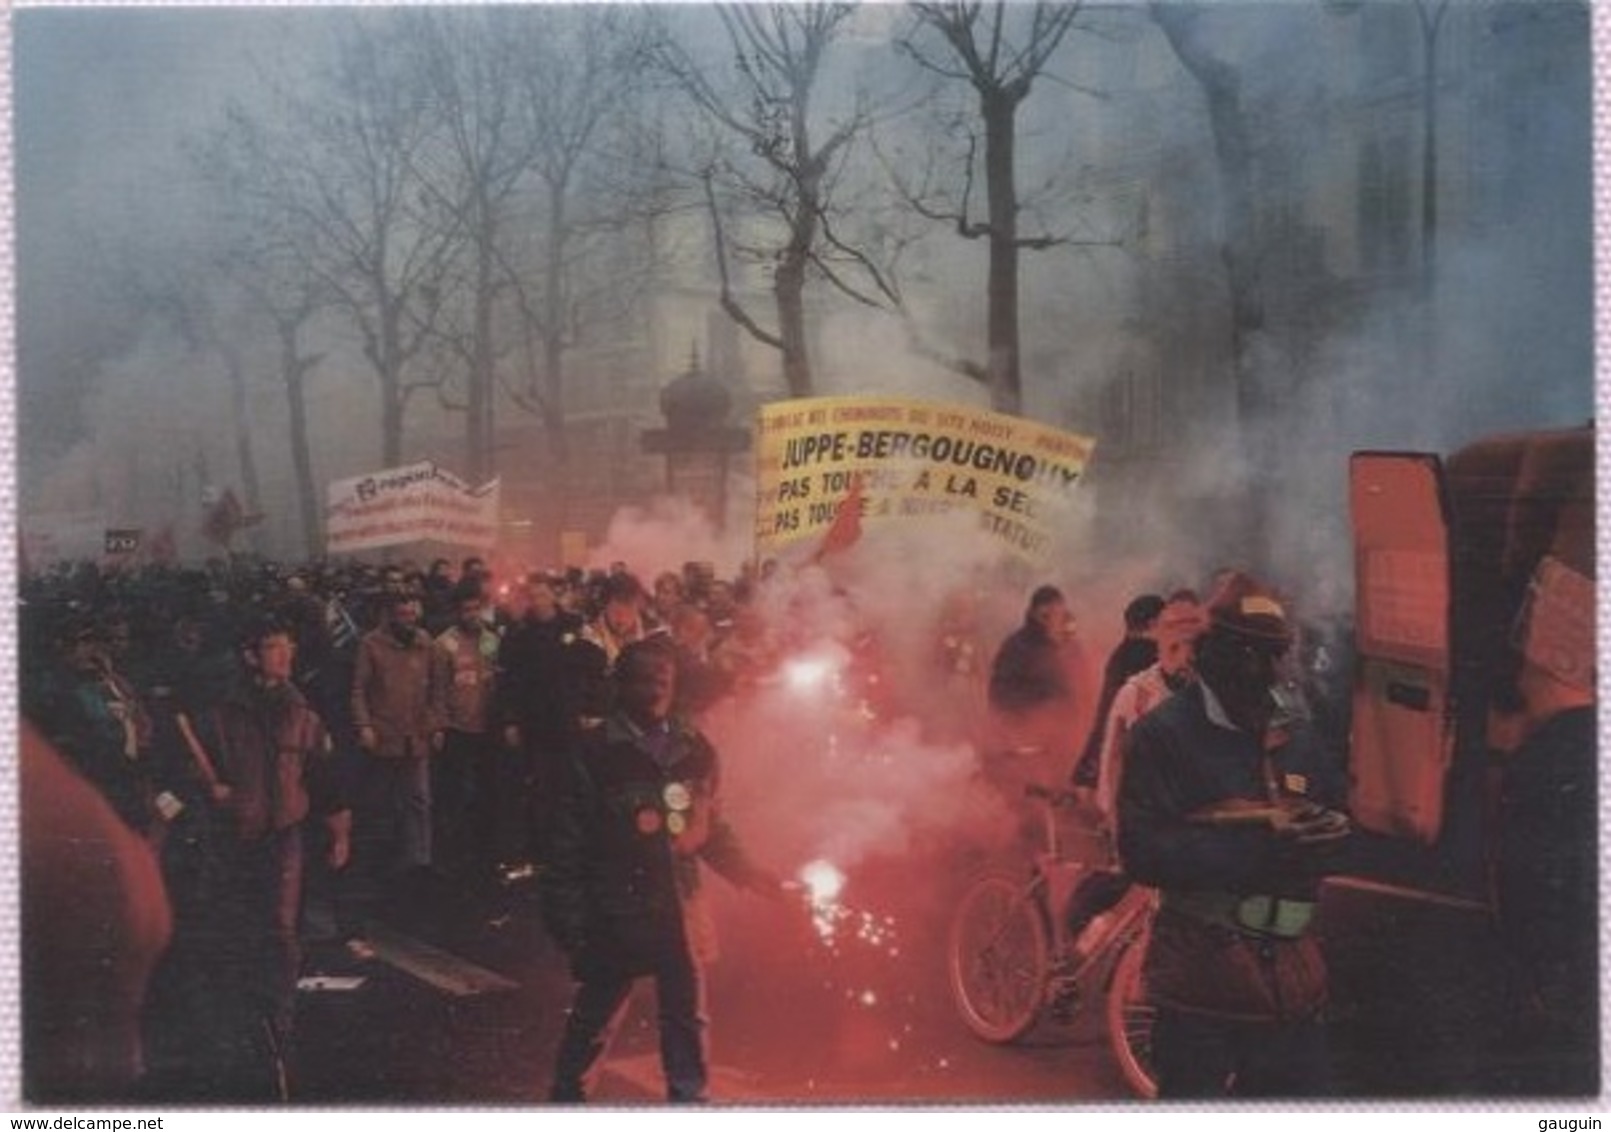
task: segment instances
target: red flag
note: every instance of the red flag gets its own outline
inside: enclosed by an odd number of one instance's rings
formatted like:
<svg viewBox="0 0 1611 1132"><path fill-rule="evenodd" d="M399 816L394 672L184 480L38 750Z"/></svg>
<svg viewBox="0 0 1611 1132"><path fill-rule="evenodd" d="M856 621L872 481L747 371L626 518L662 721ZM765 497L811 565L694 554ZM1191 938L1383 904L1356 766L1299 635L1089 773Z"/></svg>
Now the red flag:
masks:
<svg viewBox="0 0 1611 1132"><path fill-rule="evenodd" d="M861 472L852 473L850 486L845 497L839 504L832 522L825 534L821 544L811 558L811 562L819 562L830 554L844 551L858 541L861 535L861 517L864 500L863 479Z"/></svg>

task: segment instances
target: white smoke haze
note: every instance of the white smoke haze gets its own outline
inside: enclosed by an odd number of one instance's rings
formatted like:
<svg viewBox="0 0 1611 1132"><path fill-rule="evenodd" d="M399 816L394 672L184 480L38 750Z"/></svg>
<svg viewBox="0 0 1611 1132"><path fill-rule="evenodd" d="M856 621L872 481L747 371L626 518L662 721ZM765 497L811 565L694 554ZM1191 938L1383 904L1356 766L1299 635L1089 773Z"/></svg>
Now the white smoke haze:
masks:
<svg viewBox="0 0 1611 1132"><path fill-rule="evenodd" d="M722 705L705 722L705 728L722 753L728 813L757 857L788 875L815 858L824 858L848 872L870 860L904 858L920 850L926 855L966 845L1002 846L1014 827L1005 803L978 780L978 757L971 743L928 740L918 719L868 720L831 680L809 683L782 679ZM798 653L819 661L834 655L819 648Z"/></svg>
<svg viewBox="0 0 1611 1132"><path fill-rule="evenodd" d="M866 522L855 546L809 566L822 533L791 547L755 600L770 634L809 672L785 673L711 711L701 724L722 753L726 813L758 861L786 875L821 857L848 873L846 902L930 913L902 924L907 959L942 949L947 902L973 866L1016 848L1022 810L983 779L985 683L992 658L1039 583L1064 589L1092 678L1122 633L1122 608L1139 593L1206 587L1215 569L1241 566L1280 585L1304 620L1350 618L1354 575L1345 475L1354 449L1449 451L1489 431L1574 425L1593 415L1591 195L1573 179L1588 162L1590 113L1572 101L1580 62L1544 24L1573 5L1451 4L1442 59L1446 193L1434 310L1417 302L1415 248L1378 276L1360 264L1365 206L1359 149L1377 128L1414 151L1419 109L1368 90L1372 59L1320 51L1350 28L1323 4L1203 4L1205 35L1245 77L1245 103L1260 129L1257 194L1269 311L1250 363L1271 404L1259 420L1236 421L1218 162L1203 96L1139 5L1101 8L1115 35L1076 40L1026 104L1018 150L1023 188L1059 187L1024 204L1022 234L1086 241L1022 257L1023 415L1096 439L1088 474L1053 520L1050 553L1036 566L1008 557L967 509L914 524ZM18 12L16 45L19 317L19 512L104 510L108 524L157 528L174 516L187 560L217 551L199 538L199 479L240 487L224 367L156 333L114 339L84 283L107 269L90 236L132 244L161 264L187 243L200 189L176 158L178 136L218 126L227 99L268 112L250 57L279 47L285 62L262 67L295 90L317 90L313 57L331 48L334 8L265 10ZM787 396L776 353L719 322L710 234L701 220L663 222L645 325L595 326L569 372L601 379L566 403L621 416L631 431L663 423L642 408L650 374L680 373L692 340L713 372L729 363L740 407ZM817 280L807 298L815 391L989 405L985 387L923 356L900 318L840 301ZM734 459L722 525L683 497L624 499L585 564L625 563L643 580L703 560L731 579L754 557L754 479L743 455ZM377 386L354 329L327 315L303 345L325 358L308 378L315 475L320 486L380 467ZM923 346L956 359L984 360L987 271L985 247L940 224L907 248L902 287ZM234 327L250 357L253 439L269 518L238 544L280 558L302 548L289 468L285 396L269 337ZM809 965L772 924L777 909L715 889L728 938L726 977L763 999ZM966 147L971 90L951 84L918 114L879 126L884 152L910 173L926 165L937 138L952 155ZM830 102L848 108L859 85L905 82L902 58L880 39L908 13L891 3L858 14L858 53L840 60ZM862 196L836 222L902 240L915 231L860 143L837 173ZM463 417L422 394L411 403L401 456L464 471ZM1529 56L1482 27L1489 11L1536 12L1544 46ZM937 639L953 614L973 634L973 671L947 674L937 663ZM768 262L733 260L739 292L755 315L771 316ZM497 455L506 483L534 476L524 441ZM644 474L619 479L659 489L665 468L633 450L618 454ZM1513 102L1484 88L1501 63L1519 80ZM1266 504L1258 542L1239 538L1233 522ZM778 1056L792 1063L828 1054L799 1048L783 1025ZM797 979L801 1014L816 1009L822 985ZM935 184L955 201L962 178L942 161ZM1418 200L1417 163L1406 159L1403 209ZM60 360L110 340L70 375ZM716 34L697 45L709 60L730 55ZM716 30L713 9L669 6ZM530 422L502 401L499 429ZM672 134L692 128L665 100ZM518 387L526 377L510 362L498 378ZM1124 431L1151 406L1156 427Z"/></svg>
<svg viewBox="0 0 1611 1132"><path fill-rule="evenodd" d="M879 393L989 408L989 399L978 382L921 357L912 350L910 336L899 321L886 315L853 310L833 314L824 320L819 358L823 374L820 391L823 396L861 394L875 390ZM912 312L913 321L920 326L948 327L943 303L916 303ZM962 353L955 343L941 340L930 345Z"/></svg>
<svg viewBox="0 0 1611 1132"><path fill-rule="evenodd" d="M590 550L588 566L603 568L616 561L624 562L646 584L661 571L680 573L684 564L692 561L713 562L720 577L732 577L751 555L748 523L729 524L726 534L718 533L711 518L700 507L685 497L658 496L645 506L630 506L619 509L611 520L603 542Z"/></svg>
<svg viewBox="0 0 1611 1132"><path fill-rule="evenodd" d="M1362 450L1422 452L1444 458L1489 433L1582 424L1592 419L1593 361L1581 328L1590 322L1589 294L1533 287L1538 258L1550 254L1510 233L1482 242L1463 241L1440 247L1438 283L1430 299L1403 299L1370 307L1347 329L1328 336L1300 363L1268 351L1257 360L1267 377L1297 389L1288 406L1260 417L1223 459L1198 463L1200 475L1223 474L1222 487L1233 487L1239 476L1269 476L1278 489L1268 493L1267 544L1250 564L1280 579L1304 612L1320 619L1351 616L1354 563L1347 480L1351 453ZM1582 382L1534 381L1536 375L1582 373Z"/></svg>
<svg viewBox="0 0 1611 1132"><path fill-rule="evenodd" d="M110 515L152 523L174 509L175 472L193 473L199 465L238 475L228 465L232 451L217 422L228 417L227 393L219 381L221 366L179 348L166 337L147 335L127 354L106 364L105 379L86 401L83 412L95 435L72 446L22 507L47 512L100 508Z"/></svg>
<svg viewBox="0 0 1611 1132"><path fill-rule="evenodd" d="M1299 396L1268 423L1281 455L1271 471L1257 430L1241 433L1187 411L1167 424L1156 477L1138 481L1121 497L1084 490L1105 511L1061 535L1049 572L1070 586L1088 627L1150 577L1189 582L1230 561L1292 574L1347 572L1343 477L1350 448L1414 447L1443 452L1486 429L1569 423L1591 415L1585 324L1591 267L1576 211L1536 215L1570 194L1550 189L1508 223L1466 224L1460 210L1447 210L1440 244L1438 380L1427 381L1412 338L1421 316L1399 291L1354 325L1329 332L1296 357L1270 361L1277 378L1301 377ZM1092 246L1024 256L1025 411L1098 438L1093 480L1103 479L1103 419L1090 406L1131 368L1156 369L1168 388L1223 377L1225 329L1211 136L1197 89L1142 12L1102 11L1108 35L1071 39L1066 71L1090 91L1042 83L1026 106L1020 148L1028 186L1060 162L1078 167L1077 183L1033 218ZM272 14L244 10L23 14L19 138L23 273L30 282L58 279L48 296L69 306L74 281L97 270L82 234L99 230L165 234L145 241L160 255L186 225L193 186L177 167L175 137L213 125L227 96L257 107L261 84L247 56L264 54L263 72L290 76L331 43L331 23L312 12ZM1330 99L1354 99L1359 75L1314 67L1305 46L1350 34L1351 19L1301 7L1223 5L1203 14L1214 44L1245 64L1249 107L1270 113L1270 157L1312 201L1355 185L1346 146L1315 153L1304 125ZM1510 162L1542 182L1557 167L1569 186L1587 148L1586 117L1569 102L1569 81L1535 82L1523 93L1526 131L1484 113L1482 76L1463 72L1454 57L1465 47L1502 52L1482 10L1451 11L1444 63L1452 84L1443 102L1451 147ZM814 313L813 343L822 393L876 391L982 404L980 386L915 355L897 318L823 302ZM982 350L981 247L940 231L912 246L907 290L914 321L945 351L976 359ZM697 529L674 506L646 500L617 522L597 560L626 559L644 574L699 557L730 571L747 558L744 492L735 482L732 513L721 536ZM314 376L315 465L322 481L375 466L373 386L350 344L319 340L330 359ZM1287 495L1271 547L1225 545L1198 527L1199 501L1233 499L1265 476L1278 477ZM295 546L293 513L283 466L283 396L255 418L269 520L259 532L269 553ZM898 80L884 36L900 21L896 9L859 15L855 50L835 59L831 94L845 104L861 79L873 87ZM144 349L102 367L98 384L117 397L138 368L152 377L153 402L178 403L184 420L204 401L156 394L176 372ZM59 487L37 454L19 469L31 500L77 495L86 457L68 460ZM1125 180L1159 173L1202 191L1156 194L1146 229ZM404 456L461 465L458 450L421 451L438 412L420 398ZM924 130L902 123L880 134L887 153L913 169L926 158ZM121 434L139 417L113 411L81 421L87 444L116 451ZM1514 193L1484 167L1445 169L1472 196ZM1351 219L1337 210L1340 231L1311 233L1346 266ZM1560 37L1542 16L1504 34ZM220 451L208 459L219 481L234 482L233 461ZM844 173L866 194L877 179L860 164ZM968 105L968 92L945 87L933 105ZM63 75L86 75L117 92L109 98ZM40 123L74 144L40 145ZM202 430L209 445L221 435L222 410ZM712 58L726 54L718 36L700 42ZM698 233L676 233L674 242L702 250ZM261 49L284 44L284 68ZM166 451L172 427L148 445ZM28 384L53 379L26 366ZM456 416L438 434L450 445ZM40 326L36 305L23 328Z"/></svg>
<svg viewBox="0 0 1611 1132"><path fill-rule="evenodd" d="M977 836L991 828L987 817L978 831L968 827L980 818L974 807L976 762L973 750L966 744L934 745L923 741L918 723L907 717L868 737L865 750L836 753L858 785L844 797L830 800L822 808L816 833L822 856L848 869L862 862L869 855L901 856L919 846L925 836Z"/></svg>
<svg viewBox="0 0 1611 1132"><path fill-rule="evenodd" d="M1017 811L980 774L985 735L984 688L991 659L1002 638L1020 623L1030 587L1050 579L1068 585L1072 604L1102 623L1102 644L1088 646L1098 663L1117 632L1118 612L1092 606L1070 583L1072 573L1050 564L1037 570L1010 559L994 540L979 536L975 513L959 511L910 523L867 523L857 543L819 563L784 565L755 595L756 605L783 659L772 679L714 710L702 724L723 752L729 813L757 856L788 872L819 856L848 871L867 861L939 857L967 848L991 853L1006 847L1017 832ZM942 614L961 601L974 611L975 670L964 676L943 672L936 660ZM815 539L795 549L797 561L816 545ZM863 681L870 670L880 684L871 690ZM875 711L864 708L864 696L877 701Z"/></svg>
<svg viewBox="0 0 1611 1132"><path fill-rule="evenodd" d="M1588 322L1591 263L1571 193L1541 194L1532 211L1564 199L1558 218L1517 212L1515 224L1461 225L1457 209L1444 214L1435 305L1436 362L1429 366L1419 328L1427 321L1401 283L1361 313L1316 312L1317 335L1296 350L1276 314L1252 361L1263 388L1293 391L1261 421L1238 424L1227 416L1229 350L1212 138L1200 93L1149 22L1115 9L1115 37L1073 42L1069 69L1108 97L1042 84L1025 110L1022 157L1031 168L1079 162L1078 207L1043 215L1061 235L1097 241L1090 248L1024 256L1025 413L1096 437L1093 465L1055 529L1052 552L1042 568L1003 569L969 512L904 532L870 522L860 543L831 563L831 583L819 574L763 595L770 621L844 643L863 622L877 630L904 704L921 718L947 707L948 692L928 675L937 612L956 591L975 594L984 666L1037 582L1060 584L1074 607L1089 661L1098 664L1119 633L1119 611L1136 593L1205 584L1214 569L1236 565L1271 575L1304 604L1346 610L1353 577L1345 479L1351 450L1407 447L1445 453L1487 430L1569 424L1592 415ZM126 92L127 125L97 114L74 128L82 144L20 151L31 278L82 274L89 261L79 240L36 252L28 241L72 227L165 234L149 241L160 251L185 227L186 208L162 208L193 190L175 170L173 135L212 124L226 96L260 94L243 60L252 41L329 45L328 23L286 16L286 36L253 35L260 24L241 11L213 23L168 11L150 19L116 13L63 35L36 12L22 42L61 52L71 72L107 77ZM161 457L205 464L214 481L237 482L221 365L148 340L102 365L80 445L51 468L28 464L24 505L75 510L109 502L119 521L157 525L169 487L144 484ZM1285 163L1301 207L1353 187L1352 152L1314 152L1303 125L1325 98L1353 99L1358 76L1319 69L1293 43L1320 43L1346 26L1315 10L1263 6L1258 20L1227 4L1203 16L1247 67L1249 106L1271 111L1270 160ZM874 392L983 405L982 387L915 354L899 319L825 302L814 311L813 340L821 393ZM721 531L686 500L649 499L621 508L590 563L624 560L643 578L702 559L730 577L752 556L753 486L739 467L730 481L729 514ZM1568 186L1587 147L1586 120L1564 83L1530 86L1525 144L1459 102L1481 86L1446 60L1457 83L1445 99L1447 133L1478 156L1532 154L1528 178L1561 167ZM907 282L913 320L940 350L977 359L982 349L981 246L938 232L913 245ZM321 482L364 471L378 460L373 384L352 346L327 333L309 345L328 354L313 376L315 472ZM268 498L263 550L293 545L288 499L283 398L261 356L254 365L254 441ZM1155 372L1165 413L1160 440L1114 475L1100 402L1134 371ZM403 456L460 465L455 418L420 401ZM1315 270L1348 265L1351 215L1306 214L1321 247ZM1274 503L1261 546L1235 542L1217 520L1256 494ZM1103 179L1159 174L1202 191L1153 193L1144 219L1135 196ZM889 21L866 13L851 75L881 59ZM52 110L54 131L88 114L89 95L54 80ZM915 168L926 156L922 129L883 133L887 153ZM1483 34L1476 13L1451 13L1450 35ZM43 58L24 61L25 92L42 88ZM1510 191L1474 164L1472 193ZM967 105L969 92L947 89L933 107ZM708 252L698 232L674 234L673 243ZM38 207L58 198L73 205L67 216ZM140 48L126 56L104 50L107 40Z"/></svg>

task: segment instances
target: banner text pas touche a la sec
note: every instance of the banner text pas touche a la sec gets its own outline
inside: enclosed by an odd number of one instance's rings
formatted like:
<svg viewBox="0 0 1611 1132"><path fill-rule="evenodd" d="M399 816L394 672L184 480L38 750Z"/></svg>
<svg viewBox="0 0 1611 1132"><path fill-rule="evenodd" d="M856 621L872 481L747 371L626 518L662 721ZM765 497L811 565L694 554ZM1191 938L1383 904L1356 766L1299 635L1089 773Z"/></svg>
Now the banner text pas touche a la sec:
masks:
<svg viewBox="0 0 1611 1132"><path fill-rule="evenodd" d="M963 509L977 513L981 530L1019 557L1038 562L1050 551L1055 515L1082 477L1095 440L1036 422L969 406L894 397L852 396L773 402L758 413L756 550L762 558L823 534L859 477L861 516L866 522L909 521Z"/></svg>

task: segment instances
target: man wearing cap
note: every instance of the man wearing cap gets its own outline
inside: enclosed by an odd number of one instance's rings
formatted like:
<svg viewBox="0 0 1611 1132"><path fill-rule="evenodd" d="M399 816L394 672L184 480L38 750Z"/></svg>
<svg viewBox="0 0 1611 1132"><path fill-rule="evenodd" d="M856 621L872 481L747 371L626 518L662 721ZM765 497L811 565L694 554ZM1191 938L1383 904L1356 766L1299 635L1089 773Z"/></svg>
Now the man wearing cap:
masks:
<svg viewBox="0 0 1611 1132"><path fill-rule="evenodd" d="M55 662L37 681L29 680L24 686L25 708L49 740L105 797L119 817L138 833L155 837L161 828L154 802L153 769L153 723L143 699L130 680L117 669L107 642L104 626L88 611L67 615L56 634Z"/></svg>
<svg viewBox="0 0 1611 1132"><path fill-rule="evenodd" d="M1276 719L1278 664L1293 644L1290 622L1280 601L1251 577L1240 573L1227 576L1208 604L1208 631L1197 641L1197 681L1135 722L1118 794L1118 842L1124 869L1136 881L1160 889L1160 904L1145 958L1145 980L1159 1011L1152 1048L1162 1097L1321 1095L1331 1088L1322 1017L1327 977L1313 926L1319 880L1337 866L1337 850L1350 829L1347 817L1335 808L1346 791L1341 766L1330 763L1300 720Z"/></svg>
<svg viewBox="0 0 1611 1132"><path fill-rule="evenodd" d="M606 1047L623 1017L635 979L648 976L656 981L661 1055L670 1102L704 1101L708 1080L702 964L714 956L714 933L701 893L701 862L737 886L765 895L781 895L781 881L749 859L719 808L719 756L702 734L671 716L677 674L671 650L654 640L628 644L616 660L616 706L601 725L584 731L558 776L553 832L543 894L545 923L568 957L578 985L556 1060L550 1099L568 1104L585 1101Z"/></svg>

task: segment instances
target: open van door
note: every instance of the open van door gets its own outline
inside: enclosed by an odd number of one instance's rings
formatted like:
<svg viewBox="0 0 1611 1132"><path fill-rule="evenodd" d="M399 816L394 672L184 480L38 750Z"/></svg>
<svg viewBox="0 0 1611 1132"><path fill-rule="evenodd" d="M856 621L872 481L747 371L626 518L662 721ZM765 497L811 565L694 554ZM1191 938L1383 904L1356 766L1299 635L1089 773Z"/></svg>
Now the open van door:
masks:
<svg viewBox="0 0 1611 1132"><path fill-rule="evenodd" d="M1439 458L1425 453L1355 453L1350 464L1350 500L1355 539L1356 668L1354 688L1350 764L1350 809L1357 824L1368 831L1430 845L1437 841L1444 819L1445 782L1454 750L1454 720L1450 698L1451 677L1450 618L1452 592L1448 500Z"/></svg>

